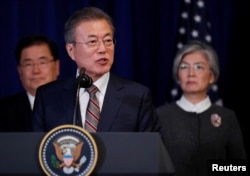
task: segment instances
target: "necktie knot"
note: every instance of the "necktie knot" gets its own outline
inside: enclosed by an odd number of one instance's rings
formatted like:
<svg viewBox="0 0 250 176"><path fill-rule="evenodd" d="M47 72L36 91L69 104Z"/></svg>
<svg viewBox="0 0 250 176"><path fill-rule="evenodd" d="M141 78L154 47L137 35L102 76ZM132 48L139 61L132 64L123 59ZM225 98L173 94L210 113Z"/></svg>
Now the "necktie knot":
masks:
<svg viewBox="0 0 250 176"><path fill-rule="evenodd" d="M95 85L90 86L92 87L86 89L87 92L91 95L97 94L95 93L99 90L98 89Z"/></svg>

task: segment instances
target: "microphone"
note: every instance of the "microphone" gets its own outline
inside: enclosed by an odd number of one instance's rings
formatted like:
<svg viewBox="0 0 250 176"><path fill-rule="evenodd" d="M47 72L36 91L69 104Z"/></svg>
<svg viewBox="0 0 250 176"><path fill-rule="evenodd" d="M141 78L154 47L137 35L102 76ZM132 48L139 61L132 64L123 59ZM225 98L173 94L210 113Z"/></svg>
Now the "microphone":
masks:
<svg viewBox="0 0 250 176"><path fill-rule="evenodd" d="M81 68L79 72L79 76L77 78L77 85L75 99L74 111L73 118L73 125L76 125L76 119L77 109L79 102L79 92L81 87L84 88L88 88L92 86L93 82L92 78L90 77L86 74L85 73L85 68Z"/></svg>
<svg viewBox="0 0 250 176"><path fill-rule="evenodd" d="M81 68L79 74L78 79L77 77L78 85L79 86L83 88L88 88L92 86L93 82L92 78L90 77L86 74L85 73L85 68Z"/></svg>

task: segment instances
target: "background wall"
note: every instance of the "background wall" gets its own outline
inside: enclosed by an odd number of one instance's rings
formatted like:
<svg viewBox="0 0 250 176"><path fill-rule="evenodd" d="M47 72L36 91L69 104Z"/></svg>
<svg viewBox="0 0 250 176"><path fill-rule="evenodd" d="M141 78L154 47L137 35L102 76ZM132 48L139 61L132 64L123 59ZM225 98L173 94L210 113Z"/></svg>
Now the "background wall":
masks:
<svg viewBox="0 0 250 176"><path fill-rule="evenodd" d="M0 34L1 43L0 52L0 97L6 96L21 91L22 87L16 69L14 54L15 45L20 38L26 35L33 34L45 34L57 42L60 50L61 68L61 73L60 78L75 74L75 66L66 54L65 45L63 38L63 30L64 24L68 17L76 10L89 5L97 6L109 13L114 20L116 31L116 43L115 62L112 71L119 75L139 82L149 87L152 91L154 98L154 102L156 106L162 105L166 101L171 101L170 91L173 85L171 73L173 58L175 54L175 49L180 9L180 0L34 0L2 0L0 3L0 23L1 21ZM220 96L223 100L225 106L234 110L238 116L246 141L248 129L247 119L249 116L247 108L248 102L247 96L248 90L247 83L249 71L246 67L248 60L248 52L246 36L249 36L246 27L250 21L247 17L245 8L247 3L242 0L205 0L212 29L213 44L219 56L220 61L221 75L218 83Z"/></svg>

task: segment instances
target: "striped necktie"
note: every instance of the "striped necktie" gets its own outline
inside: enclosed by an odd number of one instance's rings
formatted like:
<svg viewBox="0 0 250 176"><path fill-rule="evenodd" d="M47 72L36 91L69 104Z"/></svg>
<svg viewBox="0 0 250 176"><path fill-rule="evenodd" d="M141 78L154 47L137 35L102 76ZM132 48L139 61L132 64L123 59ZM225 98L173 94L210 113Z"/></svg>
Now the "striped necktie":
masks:
<svg viewBox="0 0 250 176"><path fill-rule="evenodd" d="M94 85L93 84L90 88L86 89L89 94L89 100L86 112L85 129L90 132L96 132L98 123L99 121L100 113L100 109L97 97L96 98L96 93L98 90L98 88Z"/></svg>

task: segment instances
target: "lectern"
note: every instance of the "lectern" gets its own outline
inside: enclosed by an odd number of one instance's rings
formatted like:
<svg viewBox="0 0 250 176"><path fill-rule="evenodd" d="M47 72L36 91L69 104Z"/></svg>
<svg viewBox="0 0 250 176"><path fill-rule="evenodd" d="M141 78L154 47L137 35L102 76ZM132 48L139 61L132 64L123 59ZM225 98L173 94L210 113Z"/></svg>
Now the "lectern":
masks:
<svg viewBox="0 0 250 176"><path fill-rule="evenodd" d="M91 133L96 142L98 150L98 160L92 175L106 175L104 176L113 175L154 175L165 175L167 176L174 175L174 168L168 153L166 150L158 133L126 133L120 132L116 133L112 132L105 132L101 133ZM34 132L32 133L0 133L1 144L0 147L0 154L1 158L0 163L0 175L6 176L10 175L40 176L44 175L39 163L38 154L39 145L46 133Z"/></svg>

